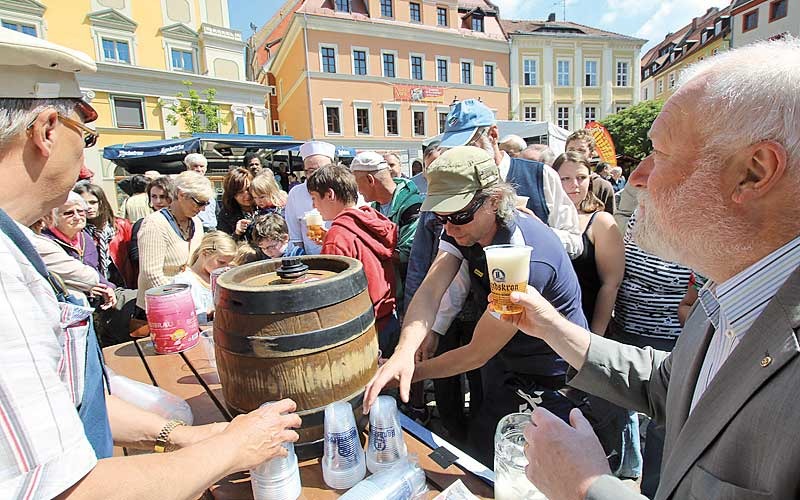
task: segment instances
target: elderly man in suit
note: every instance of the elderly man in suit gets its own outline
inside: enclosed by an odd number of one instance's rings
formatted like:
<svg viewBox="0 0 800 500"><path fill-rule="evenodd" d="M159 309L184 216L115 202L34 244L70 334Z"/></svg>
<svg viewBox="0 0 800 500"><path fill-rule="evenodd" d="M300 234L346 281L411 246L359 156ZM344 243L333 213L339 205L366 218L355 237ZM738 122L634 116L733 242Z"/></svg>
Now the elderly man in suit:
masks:
<svg viewBox="0 0 800 500"><path fill-rule="evenodd" d="M672 354L624 345L592 334L564 319L534 291L513 296L525 309L522 315L503 317L527 333L542 338L574 368L569 384L643 413L667 425L661 481L655 499L797 499L800 489L800 442L796 438L800 401L800 360L798 342L800 316L800 220L796 215L796 199L800 184L800 134L796 125L800 112L800 40L792 39L750 45L706 60L687 73L680 89L669 99L650 130L654 150L631 175L630 182L641 190L636 235L639 245L664 258L682 263L709 278ZM568 425L543 409L535 410L527 432L528 477L551 499L622 499L639 497L610 474L602 449L580 411L573 410Z"/></svg>

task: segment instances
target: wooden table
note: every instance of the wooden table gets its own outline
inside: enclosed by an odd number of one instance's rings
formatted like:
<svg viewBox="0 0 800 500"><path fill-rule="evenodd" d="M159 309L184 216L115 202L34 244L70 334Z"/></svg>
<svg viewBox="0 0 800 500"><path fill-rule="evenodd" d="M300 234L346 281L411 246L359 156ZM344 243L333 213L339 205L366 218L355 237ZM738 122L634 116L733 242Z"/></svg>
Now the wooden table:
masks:
<svg viewBox="0 0 800 500"><path fill-rule="evenodd" d="M117 373L137 381L158 386L185 399L192 408L195 425L231 420L232 416L226 409L217 371L210 364L201 344L183 353L170 355L156 355L148 338L104 348L105 363ZM484 498L493 498L493 489L478 477L463 470L455 464L443 469L428 456L432 449L406 432L404 434L409 453L416 454L428 480L430 490L429 498L459 479L477 496ZM308 500L319 500L339 497L341 493L330 489L324 484L319 458L299 463L303 493L300 498ZM252 495L247 473L227 477L212 487L207 497L220 500L251 499ZM114 454L124 454L125 450L117 448Z"/></svg>

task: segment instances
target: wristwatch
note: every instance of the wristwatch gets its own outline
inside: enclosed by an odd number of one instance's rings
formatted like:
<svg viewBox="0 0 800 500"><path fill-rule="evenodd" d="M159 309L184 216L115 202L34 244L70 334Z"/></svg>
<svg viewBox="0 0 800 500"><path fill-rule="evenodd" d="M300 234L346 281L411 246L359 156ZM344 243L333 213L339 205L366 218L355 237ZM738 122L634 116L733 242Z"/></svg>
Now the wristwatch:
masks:
<svg viewBox="0 0 800 500"><path fill-rule="evenodd" d="M184 421L172 419L168 421L158 434L154 447L154 453L161 453L165 452L171 443L169 440L169 436L176 427L186 425Z"/></svg>

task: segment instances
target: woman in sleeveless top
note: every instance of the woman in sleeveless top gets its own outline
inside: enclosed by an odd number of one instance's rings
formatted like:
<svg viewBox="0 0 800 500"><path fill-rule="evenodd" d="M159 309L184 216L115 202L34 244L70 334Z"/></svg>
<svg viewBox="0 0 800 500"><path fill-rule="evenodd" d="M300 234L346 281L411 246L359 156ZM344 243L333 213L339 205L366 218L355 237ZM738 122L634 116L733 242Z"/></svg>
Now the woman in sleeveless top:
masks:
<svg viewBox="0 0 800 500"><path fill-rule="evenodd" d="M616 299L617 292L624 275L624 246L622 238L612 215L604 211L604 204L592 193L590 164L586 157L576 152L568 152L558 157L552 166L559 174L563 188L574 204L578 212L583 242L583 253L574 259L572 263L581 287L582 297L582 308L593 333L604 335L610 321Z"/></svg>

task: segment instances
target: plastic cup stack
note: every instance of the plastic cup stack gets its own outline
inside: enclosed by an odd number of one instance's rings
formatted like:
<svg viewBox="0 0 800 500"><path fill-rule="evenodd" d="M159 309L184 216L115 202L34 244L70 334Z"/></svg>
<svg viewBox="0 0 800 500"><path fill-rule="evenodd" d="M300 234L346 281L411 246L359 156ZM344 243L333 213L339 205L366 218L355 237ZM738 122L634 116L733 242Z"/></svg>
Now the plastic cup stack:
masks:
<svg viewBox="0 0 800 500"><path fill-rule="evenodd" d="M282 443L288 453L286 457L277 457L267 461L250 471L253 494L254 500L295 500L301 495L301 483L298 462L293 442ZM265 403L262 407L274 403Z"/></svg>
<svg viewBox="0 0 800 500"><path fill-rule="evenodd" d="M415 463L410 462L405 458L396 463L390 468L377 473L358 483L339 499L344 500L361 500L365 499L376 500L410 500L418 497L426 490L426 478L423 470Z"/></svg>
<svg viewBox="0 0 800 500"><path fill-rule="evenodd" d="M200 342L203 346L206 353L209 361L209 365L215 369L217 369L215 354L214 340L213 333L213 329L206 330L202 330L200 333Z"/></svg>
<svg viewBox="0 0 800 500"><path fill-rule="evenodd" d="M322 460L323 479L328 486L336 490L349 489L363 479L366 473L364 450L361 446L352 407L347 402L339 401L330 404L325 408L324 421L324 454Z"/></svg>
<svg viewBox="0 0 800 500"><path fill-rule="evenodd" d="M402 428L399 423L397 415L398 410L395 399L390 396L384 395L378 397L370 411L370 424L369 441L366 454L366 465L370 472L375 473L388 469L407 455L407 451L403 436Z"/></svg>

